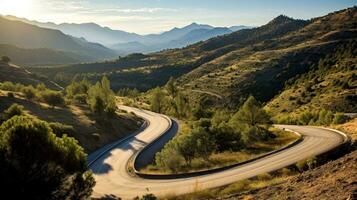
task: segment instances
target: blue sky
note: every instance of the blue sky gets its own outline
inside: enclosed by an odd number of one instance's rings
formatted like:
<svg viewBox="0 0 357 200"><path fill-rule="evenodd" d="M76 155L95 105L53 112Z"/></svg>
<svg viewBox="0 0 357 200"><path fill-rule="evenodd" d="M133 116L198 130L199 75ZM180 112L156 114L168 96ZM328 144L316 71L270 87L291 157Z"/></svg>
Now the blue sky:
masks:
<svg viewBox="0 0 357 200"><path fill-rule="evenodd" d="M67 22L74 23L78 23L93 22L116 29L145 34L161 32L176 27L181 27L194 22L219 26L245 25L256 26L263 25L278 15L283 14L296 18L303 19L307 19L324 15L330 12L357 5L357 0L143 0L142 0L1 0L0 14L7 15L14 15L44 22L50 21L57 23Z"/></svg>

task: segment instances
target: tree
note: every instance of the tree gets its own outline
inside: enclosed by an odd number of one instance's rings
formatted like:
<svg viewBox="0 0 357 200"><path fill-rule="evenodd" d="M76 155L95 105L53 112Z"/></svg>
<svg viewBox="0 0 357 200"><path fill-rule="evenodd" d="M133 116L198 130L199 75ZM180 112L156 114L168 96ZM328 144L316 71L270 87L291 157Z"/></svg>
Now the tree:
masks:
<svg viewBox="0 0 357 200"><path fill-rule="evenodd" d="M269 123L270 119L270 118L266 112L261 106L257 100L252 96L250 96L236 114L234 114L231 120L233 124L233 126L238 124L236 123L241 123L246 124L250 126L254 126L258 124L264 124Z"/></svg>
<svg viewBox="0 0 357 200"><path fill-rule="evenodd" d="M177 87L175 86L174 79L171 77L167 83L166 86L165 85L167 91L172 98L175 98L177 94L178 90L177 92Z"/></svg>
<svg viewBox="0 0 357 200"><path fill-rule="evenodd" d="M64 102L63 94L60 92L53 91L49 90L42 92L41 96L42 100L50 105L54 108L57 106L64 105L65 101Z"/></svg>
<svg viewBox="0 0 357 200"><path fill-rule="evenodd" d="M175 103L176 107L177 115L179 118L183 118L188 117L188 116L190 112L190 108L188 100L184 95L179 92L178 92L175 98Z"/></svg>
<svg viewBox="0 0 357 200"><path fill-rule="evenodd" d="M61 138L56 137L47 123L31 117L25 116L15 116L0 126L0 177L1 181L2 195L6 196L10 196L15 199L21 199L24 197L28 197L32 199L87 199L90 195L93 187L95 183L91 173L87 170L86 155L82 147L79 146L76 140L65 135Z"/></svg>
<svg viewBox="0 0 357 200"><path fill-rule="evenodd" d="M187 134L183 134L177 138L178 146L177 146L180 153L183 157L185 160L187 165L189 165L193 159L194 159L196 150L195 151L194 145L195 147L195 142L192 134L188 133Z"/></svg>
<svg viewBox="0 0 357 200"><path fill-rule="evenodd" d="M11 59L7 56L2 56L1 59L1 61L8 64L10 61L11 63Z"/></svg>
<svg viewBox="0 0 357 200"><path fill-rule="evenodd" d="M195 149L195 156L200 157L206 160L208 160L210 155L216 150L216 147L214 139L206 130L201 127L196 127L191 133L193 137L192 138L195 143L193 147L190 147Z"/></svg>
<svg viewBox="0 0 357 200"><path fill-rule="evenodd" d="M93 113L99 114L106 113L108 117L113 117L115 114L117 108L116 105L114 93L110 88L110 84L109 80L105 77L103 77L101 81L102 82L97 82L94 86L90 87L88 91L88 97L87 102L91 109Z"/></svg>
<svg viewBox="0 0 357 200"><path fill-rule="evenodd" d="M151 110L155 112L160 113L163 111L164 99L164 94L161 90L160 88L154 88L152 92L150 101L151 105Z"/></svg>
<svg viewBox="0 0 357 200"><path fill-rule="evenodd" d="M175 140L171 140L173 141L168 142L162 150L156 154L155 159L155 161L158 166L171 171L172 172L177 173L181 163L182 159L182 157L179 152L177 148L177 144Z"/></svg>

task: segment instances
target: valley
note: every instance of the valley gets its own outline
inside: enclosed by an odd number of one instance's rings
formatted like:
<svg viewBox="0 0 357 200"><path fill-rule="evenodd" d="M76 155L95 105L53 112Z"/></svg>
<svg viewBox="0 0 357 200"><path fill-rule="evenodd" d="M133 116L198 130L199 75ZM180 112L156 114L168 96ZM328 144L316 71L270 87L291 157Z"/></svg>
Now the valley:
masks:
<svg viewBox="0 0 357 200"><path fill-rule="evenodd" d="M290 13L269 15L263 22L259 17L265 13L249 13L250 19L260 20L260 25L237 25L229 20L230 12L220 14L228 21L221 20L215 15L203 9L194 12L208 12L204 19L211 23L194 23L199 19L187 14L188 23L178 16L157 22L156 14L161 12L180 13L186 9L126 9L101 7L115 3L73 2L66 4L74 20L47 22L35 17L0 11L0 173L2 195L17 198L25 196L33 200L86 199L184 200L207 199L355 199L357 190L355 186L357 170L355 164L357 131L357 6L345 6L315 13L309 18L298 15L290 9ZM165 31L149 34L124 31L118 26L106 26L114 15L129 27L125 20L138 20L136 28L149 29L138 24L153 23L150 28L166 27ZM77 15L90 17L94 22L78 21ZM226 2L216 6L218 10L230 3ZM61 7L47 11L55 13L61 11Z"/></svg>

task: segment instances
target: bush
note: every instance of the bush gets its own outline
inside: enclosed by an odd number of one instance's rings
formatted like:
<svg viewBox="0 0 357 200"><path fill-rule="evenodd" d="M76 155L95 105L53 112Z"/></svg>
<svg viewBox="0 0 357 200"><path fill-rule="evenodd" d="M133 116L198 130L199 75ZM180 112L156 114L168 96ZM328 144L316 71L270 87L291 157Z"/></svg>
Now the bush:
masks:
<svg viewBox="0 0 357 200"><path fill-rule="evenodd" d="M28 87L23 87L21 91L25 96L25 98L29 100L33 100L36 96L36 91L34 87L32 86L26 86Z"/></svg>
<svg viewBox="0 0 357 200"><path fill-rule="evenodd" d="M8 98L15 98L15 96L13 92L8 92L7 95Z"/></svg>
<svg viewBox="0 0 357 200"><path fill-rule="evenodd" d="M56 122L52 122L50 123L49 124L49 125L53 132L56 136L61 137L66 134L69 135L73 135L74 131L75 131L73 127L68 125L66 125Z"/></svg>
<svg viewBox="0 0 357 200"><path fill-rule="evenodd" d="M65 99L64 101L63 94L60 92L53 91L49 90L47 90L43 92L42 91L41 96L42 100L50 105L54 108L54 107L64 105L65 103Z"/></svg>
<svg viewBox="0 0 357 200"><path fill-rule="evenodd" d="M11 62L11 59L7 56L2 56L1 59L2 62L7 63Z"/></svg>
<svg viewBox="0 0 357 200"><path fill-rule="evenodd" d="M349 119L350 118L342 113L337 113L336 115L335 113L332 123L335 124L342 124L348 121Z"/></svg>
<svg viewBox="0 0 357 200"><path fill-rule="evenodd" d="M4 111L4 119L5 121L9 119L10 119L15 116L19 116L24 114L24 107L20 105L16 104L12 104L9 108Z"/></svg>
<svg viewBox="0 0 357 200"><path fill-rule="evenodd" d="M73 96L73 100L77 103L81 103L82 104L86 103L88 96L87 94L77 94Z"/></svg>
<svg viewBox="0 0 357 200"><path fill-rule="evenodd" d="M21 199L28 196L32 199L87 199L91 194L92 188L95 183L91 173L88 170L86 162L86 155L75 139L64 136L61 138L56 137L53 133L48 123L26 116L16 116L7 121L0 126L0 175L2 191L2 195L6 196L10 196L15 199Z"/></svg>

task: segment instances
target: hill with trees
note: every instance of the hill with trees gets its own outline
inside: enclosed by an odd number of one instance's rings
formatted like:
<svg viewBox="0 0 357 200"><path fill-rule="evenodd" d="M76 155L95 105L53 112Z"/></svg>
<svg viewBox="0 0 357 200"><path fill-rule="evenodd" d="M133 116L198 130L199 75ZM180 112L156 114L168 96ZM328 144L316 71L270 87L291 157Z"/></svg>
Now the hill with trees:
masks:
<svg viewBox="0 0 357 200"><path fill-rule="evenodd" d="M70 64L82 62L86 61L91 60L89 57L83 56L78 55L73 53L45 48L32 49L22 48L16 47L18 46L4 44L0 44L0 55L6 55L11 58L13 63L18 65L27 66L41 66Z"/></svg>
<svg viewBox="0 0 357 200"><path fill-rule="evenodd" d="M325 16L306 21L293 19L286 16L279 16L267 24L257 28L242 30L227 35L221 36L180 49L169 50L146 55L138 54L130 55L111 62L73 65L49 69L39 68L34 71L57 80L63 84L69 83L72 78L85 77L93 81L98 80L103 73L107 74L115 90L128 87L145 91L155 87L165 85L170 77L174 77L178 86L186 91L202 91L214 93L222 96L224 100L211 99L213 104L233 107L241 104L250 94L256 97L259 101L268 102L283 90L286 82L298 76L304 76L316 69L320 60L324 59L326 55L334 53L336 48L355 41L357 37L356 27L357 7L347 9L331 13ZM198 99L201 94L192 92L191 98Z"/></svg>

